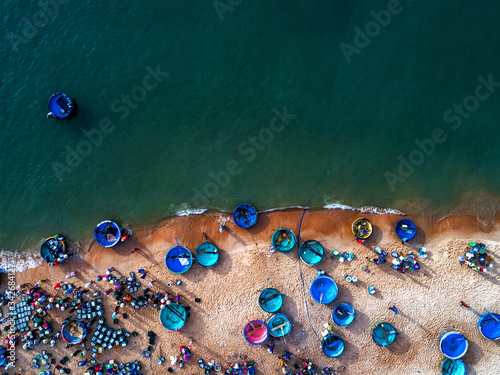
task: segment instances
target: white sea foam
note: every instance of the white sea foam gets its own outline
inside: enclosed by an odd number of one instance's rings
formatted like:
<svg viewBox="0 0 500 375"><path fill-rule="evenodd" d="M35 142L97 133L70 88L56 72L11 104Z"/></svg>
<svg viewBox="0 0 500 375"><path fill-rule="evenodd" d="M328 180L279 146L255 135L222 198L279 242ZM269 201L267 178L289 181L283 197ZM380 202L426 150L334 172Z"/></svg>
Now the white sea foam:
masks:
<svg viewBox="0 0 500 375"><path fill-rule="evenodd" d="M17 253L10 251L0 250L0 272L7 272L14 262L15 266L15 272L21 272L27 269L34 268L42 264L43 260L40 254L35 251L26 251L21 253Z"/></svg>
<svg viewBox="0 0 500 375"><path fill-rule="evenodd" d="M195 214L201 214L207 211L207 209L186 209L176 213L176 216L187 216Z"/></svg>
<svg viewBox="0 0 500 375"><path fill-rule="evenodd" d="M365 207L356 208L349 206L341 204L328 204L323 207L323 208L328 209L338 209L345 210L358 211L364 213L386 214L405 215L407 215L406 214L398 210L389 208L380 208L372 206L363 206Z"/></svg>

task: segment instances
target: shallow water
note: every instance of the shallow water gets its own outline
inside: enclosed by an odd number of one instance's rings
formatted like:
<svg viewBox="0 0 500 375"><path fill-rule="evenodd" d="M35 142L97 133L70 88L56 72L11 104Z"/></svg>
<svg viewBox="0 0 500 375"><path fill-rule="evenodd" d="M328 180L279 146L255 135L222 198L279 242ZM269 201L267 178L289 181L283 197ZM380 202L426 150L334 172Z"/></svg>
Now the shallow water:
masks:
<svg viewBox="0 0 500 375"><path fill-rule="evenodd" d="M387 9L388 1L376 1L363 6L345 0L317 5L302 0L292 6L287 2L242 2L219 16L212 2L198 4L176 1L145 6L139 1L110 7L100 2L69 2L47 10L51 15L39 20L36 33L23 27L41 10L37 3L1 2L4 31L0 60L4 70L0 83L4 99L0 104L0 123L2 127L0 170L1 186L0 248L18 251L36 247L40 240L59 231L76 240L90 239L95 225L108 217L133 226L148 224L183 210L210 208L230 210L244 200L262 209L300 205L316 207L334 203L397 209L410 214L444 215L468 211L490 222L498 206L497 192L500 186L496 124L500 110L500 88L483 81L500 82L498 42L500 33L496 21L500 3L479 4L471 1L416 2L402 1L385 26L375 26L371 12ZM47 98L55 92L64 91L78 101L78 116L69 122L45 119ZM373 37L346 60L340 43L355 45L356 29L367 29ZM458 127L458 118L442 117L457 102L469 108ZM12 34L26 39L13 49ZM413 164L400 167L401 160L411 160ZM481 99L473 99L479 84ZM84 136L88 131L94 138L92 143ZM442 142L425 142L434 136ZM424 154L416 142L424 142Z"/></svg>

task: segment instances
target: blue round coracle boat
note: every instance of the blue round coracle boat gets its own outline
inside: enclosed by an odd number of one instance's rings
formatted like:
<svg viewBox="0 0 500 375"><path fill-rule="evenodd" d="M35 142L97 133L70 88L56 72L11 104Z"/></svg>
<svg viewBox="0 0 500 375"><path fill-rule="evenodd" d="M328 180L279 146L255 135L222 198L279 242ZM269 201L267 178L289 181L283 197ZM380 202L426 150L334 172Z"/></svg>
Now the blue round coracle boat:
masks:
<svg viewBox="0 0 500 375"><path fill-rule="evenodd" d="M296 243L296 238L294 234L291 230L287 229L280 229L275 231L272 237L272 245L277 251L285 253L293 249Z"/></svg>
<svg viewBox="0 0 500 375"><path fill-rule="evenodd" d="M465 355L467 351L468 347L468 341L463 335L458 332L454 331L450 331L443 334L440 339L440 349L444 356L453 360L458 359Z"/></svg>
<svg viewBox="0 0 500 375"><path fill-rule="evenodd" d="M196 260L201 266L206 267L210 267L214 266L217 262L219 258L219 251L217 247L212 243L206 241L198 246L195 251L195 256Z"/></svg>
<svg viewBox="0 0 500 375"><path fill-rule="evenodd" d="M272 316L267 323L269 330L270 335L274 337L282 337L290 333L291 329L291 321L289 317L284 314L279 313Z"/></svg>
<svg viewBox="0 0 500 375"><path fill-rule="evenodd" d="M331 334L327 334L323 339L322 344L322 350L325 355L331 358L335 358L339 356L343 353L345 346L343 341L341 337L336 335Z"/></svg>
<svg viewBox="0 0 500 375"><path fill-rule="evenodd" d="M183 305L171 303L172 304L166 304L164 308L160 310L159 318L162 326L169 330L175 331L181 329L185 324L187 317L186 310Z"/></svg>
<svg viewBox="0 0 500 375"><path fill-rule="evenodd" d="M498 314L488 312L480 317L478 324L478 327L482 335L486 338L490 340L496 340L500 339L500 315Z"/></svg>
<svg viewBox="0 0 500 375"><path fill-rule="evenodd" d="M265 312L273 313L277 311L281 308L283 301L282 295L277 289L271 288L265 288L261 293L259 297L259 305Z"/></svg>
<svg viewBox="0 0 500 375"><path fill-rule="evenodd" d="M58 236L54 236L47 238L41 246L40 252L43 259L47 262L52 263L57 261L66 254L66 243L64 239L61 240L62 237Z"/></svg>
<svg viewBox="0 0 500 375"><path fill-rule="evenodd" d="M239 227L244 228L250 228L256 224L258 217L258 213L254 206L244 203L238 205L235 209L233 215L233 220Z"/></svg>
<svg viewBox="0 0 500 375"><path fill-rule="evenodd" d="M69 344L74 345L82 343L85 338L87 334L86 325L78 320L74 319L68 322L62 326L61 333L63 340Z"/></svg>
<svg viewBox="0 0 500 375"><path fill-rule="evenodd" d="M311 284L310 289L310 293L313 299L317 302L323 304L327 304L333 301L336 297L338 293L338 289L333 279L327 276L320 276L315 279Z"/></svg>
<svg viewBox="0 0 500 375"><path fill-rule="evenodd" d="M243 333L246 341L253 345L260 345L267 341L269 335L269 331L267 325L263 321L259 320L254 320L245 325Z"/></svg>
<svg viewBox="0 0 500 375"><path fill-rule="evenodd" d="M299 252L299 256L302 261L309 265L315 265L319 263L322 259L324 254L324 249L322 245L318 241L314 240L307 240L300 245Z"/></svg>
<svg viewBox="0 0 500 375"><path fill-rule="evenodd" d="M394 341L397 336L397 331L392 325L388 323L383 322L381 323L377 323L372 329L372 338L376 345L383 347L391 345Z"/></svg>
<svg viewBox="0 0 500 375"><path fill-rule="evenodd" d="M466 375L467 372L465 363L461 360L460 359L454 360L448 358L443 361L441 368L442 375Z"/></svg>
<svg viewBox="0 0 500 375"><path fill-rule="evenodd" d="M351 324L354 320L355 316L355 312L354 308L350 305L346 303L341 303L334 308L332 314L332 318L335 324L343 327Z"/></svg>
<svg viewBox="0 0 500 375"><path fill-rule="evenodd" d="M69 119L74 112L74 105L72 99L67 95L63 93L57 93L52 95L49 99L48 104L48 108L50 112L47 114L47 118L65 119Z"/></svg>
<svg viewBox="0 0 500 375"><path fill-rule="evenodd" d="M193 259L191 252L186 248L178 245L170 249L167 253L165 257L165 263L167 268L173 273L180 274L185 272L191 267Z"/></svg>
<svg viewBox="0 0 500 375"><path fill-rule="evenodd" d="M417 232L417 230L416 226L411 220L407 219L401 219L396 223L395 227L395 231L398 237L404 242L406 242L414 238Z"/></svg>
<svg viewBox="0 0 500 375"><path fill-rule="evenodd" d="M115 245L120 241L121 229L115 222L109 220L105 220L98 224L94 232L96 242L100 244L101 246L106 247L111 247Z"/></svg>

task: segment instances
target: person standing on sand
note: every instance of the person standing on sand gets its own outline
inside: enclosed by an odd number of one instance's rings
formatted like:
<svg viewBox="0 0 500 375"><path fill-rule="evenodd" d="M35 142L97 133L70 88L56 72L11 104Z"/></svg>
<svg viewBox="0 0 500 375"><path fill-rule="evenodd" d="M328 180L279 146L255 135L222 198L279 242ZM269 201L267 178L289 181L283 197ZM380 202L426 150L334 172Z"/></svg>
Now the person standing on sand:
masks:
<svg viewBox="0 0 500 375"><path fill-rule="evenodd" d="M133 253L131 254L135 253L135 251L139 250L135 247L133 247L130 251L130 253Z"/></svg>
<svg viewBox="0 0 500 375"><path fill-rule="evenodd" d="M469 308L471 307L466 303L464 301L460 301L460 304L462 307Z"/></svg>
<svg viewBox="0 0 500 375"><path fill-rule="evenodd" d="M399 314L399 312L397 308L395 307L397 306L392 305L394 306L388 308L393 311L395 314L395 315Z"/></svg>

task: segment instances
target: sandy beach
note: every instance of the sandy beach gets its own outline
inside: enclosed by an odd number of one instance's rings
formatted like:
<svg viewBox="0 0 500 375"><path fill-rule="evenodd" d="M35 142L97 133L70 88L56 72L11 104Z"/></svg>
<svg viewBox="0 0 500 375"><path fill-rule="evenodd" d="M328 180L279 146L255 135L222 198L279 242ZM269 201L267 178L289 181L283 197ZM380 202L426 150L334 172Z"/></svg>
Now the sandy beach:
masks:
<svg viewBox="0 0 500 375"><path fill-rule="evenodd" d="M15 275L17 284L47 279L41 286L52 294L52 284L65 281L67 272L77 271L77 277L68 280L81 287L113 266L116 274L126 276L142 267L149 272L143 285L154 279L153 292L181 293L181 304L190 307L190 316L181 331L167 331L159 322L157 309L150 306L137 311L128 305L118 313L118 325L112 325L113 298L102 296L108 325L139 333L126 348L106 350L96 358L99 364L113 358L115 362L141 360L144 374L165 373L170 366L176 373L203 374L196 361L201 358L208 362L213 359L225 369L230 363L254 360L258 374L280 374L279 357L285 349L292 353L288 368L294 371L293 364L307 356L317 367L332 366L338 374L440 374L440 365L445 358L439 351L439 338L445 331L458 330L469 340L469 350L463 358L469 374L500 374L500 344L483 338L477 328L478 317L487 311L500 312L500 275L498 267L500 252L500 233L496 225L484 232L480 222L473 216L459 216L447 218L411 218L417 225L418 235L405 246L394 234L394 225L401 215L362 213L350 210L307 210L303 218L299 240L316 239L325 247L325 256L317 266L309 266L299 260L296 248L288 253L270 252L271 237L275 229L289 228L297 235L303 209L289 209L262 213L255 227L246 230L235 226L229 213L214 212L170 218L152 228L134 229L134 236L112 248L103 248L93 241L87 245L70 244L77 254L59 267L40 266ZM253 346L246 342L242 334L245 324L254 319L268 320L271 315L259 308L258 297L263 288L276 288L285 295L281 312L290 317L293 325L290 334L280 339L270 339L262 346ZM204 241L203 232L220 250L220 260L213 268L204 268L195 263L186 274L176 275L168 271L164 262L165 253L178 242L193 252ZM355 322L344 328L333 325L332 332L344 338L345 351L339 358L331 359L322 354L320 342L312 329L320 336L326 322L332 322L332 308L340 302L352 304L356 313ZM422 269L401 274L390 268L390 261L380 265L367 262L366 257L374 257L377 245L389 252L415 252L422 246L427 247L428 257L418 261ZM31 364L31 359L42 350L48 350L58 361L66 355L71 359L66 365L79 375L87 366L78 369L77 364L83 357L70 357L76 348L65 349L65 343L59 340L54 348L41 344L34 351L26 352L18 345L16 367L23 367L22 373L31 374L40 373ZM458 259L470 241L484 242L494 259L493 266L483 274L461 265ZM311 298L308 287L321 269L338 283L338 296L331 304L321 305ZM371 338L371 327L377 322L388 322L396 328L399 335L390 347L376 347ZM368 218L374 226L373 234L365 244L356 243L350 224L358 217ZM169 364L169 356L177 354L180 345L187 345L191 337L194 342L191 359L182 370ZM151 359L142 358L142 351L148 347L147 333L150 329L158 335ZM342 263L331 258L333 250L355 253L354 261ZM55 331L60 330L61 322L70 315L54 308L47 315L55 320ZM102 280L89 287L90 291L105 290L109 287ZM343 274L356 275L357 283L346 282ZM368 295L367 288L371 284L377 289L375 295ZM168 282L181 280L183 284L167 287ZM225 224L228 230L218 233L220 224ZM159 366L157 359L162 356L168 360ZM268 352L268 344L274 344L274 354ZM94 324L87 339L87 349L94 329ZM397 306L399 315L390 310L390 306ZM460 301L465 301L471 308L461 307ZM134 253L129 252L132 247L140 248ZM303 276L304 288L301 281L300 270ZM8 310L3 306L4 317ZM90 359L90 351L84 358Z"/></svg>

